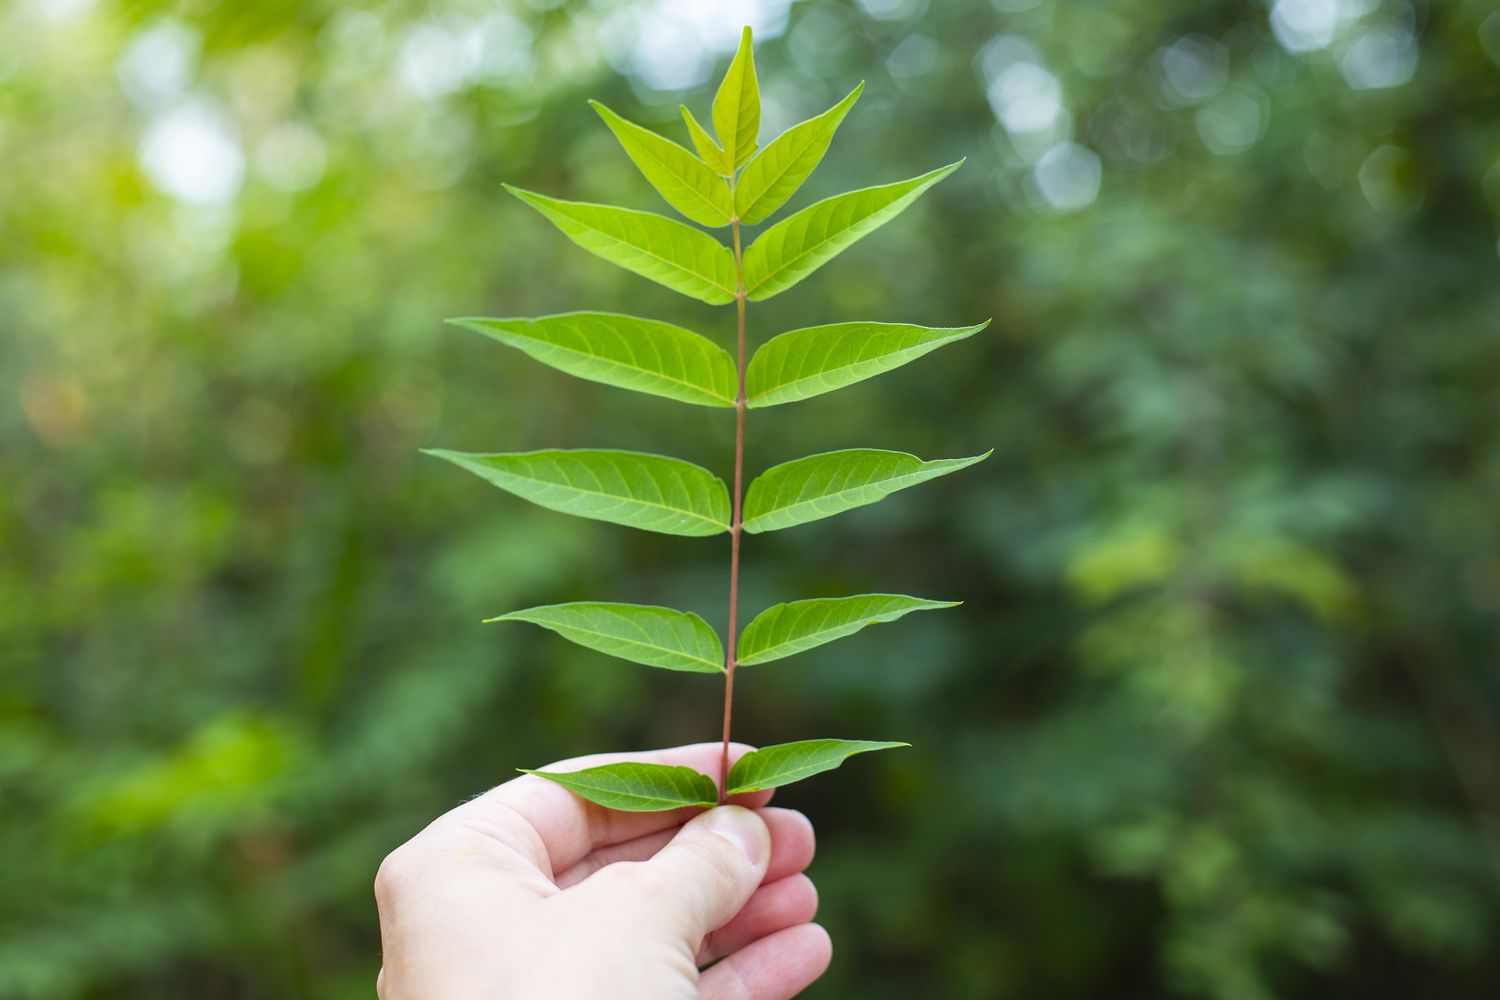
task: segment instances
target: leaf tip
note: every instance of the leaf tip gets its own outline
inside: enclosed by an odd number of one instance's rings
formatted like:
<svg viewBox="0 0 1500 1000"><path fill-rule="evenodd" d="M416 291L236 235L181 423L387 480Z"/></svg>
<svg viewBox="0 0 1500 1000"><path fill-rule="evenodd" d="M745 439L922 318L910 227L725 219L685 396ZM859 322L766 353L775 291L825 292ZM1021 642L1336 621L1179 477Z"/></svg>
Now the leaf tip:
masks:
<svg viewBox="0 0 1500 1000"><path fill-rule="evenodd" d="M534 194L529 191L506 182L501 182L501 186L506 192L520 200L529 204L533 204Z"/></svg>
<svg viewBox="0 0 1500 1000"><path fill-rule="evenodd" d="M476 330L480 330L480 324L484 322L484 319L480 317L449 317L442 321L445 325L449 325L465 329Z"/></svg>

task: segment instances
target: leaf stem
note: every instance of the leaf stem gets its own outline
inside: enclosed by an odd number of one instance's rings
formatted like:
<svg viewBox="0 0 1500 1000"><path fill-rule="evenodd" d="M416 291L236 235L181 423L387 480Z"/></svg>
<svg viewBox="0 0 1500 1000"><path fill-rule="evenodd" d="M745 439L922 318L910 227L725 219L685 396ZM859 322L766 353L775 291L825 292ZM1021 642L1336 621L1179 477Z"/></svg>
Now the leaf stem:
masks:
<svg viewBox="0 0 1500 1000"><path fill-rule="evenodd" d="M734 678L737 664L737 607L742 519L742 497L746 395L745 290L739 216L735 214L731 218L736 279L737 339L737 369L738 387L735 402L736 420L734 482L732 498L731 545L728 629L726 645L725 684L719 800L721 804L727 801L727 795ZM735 195L735 179L732 173L728 180L731 205Z"/></svg>

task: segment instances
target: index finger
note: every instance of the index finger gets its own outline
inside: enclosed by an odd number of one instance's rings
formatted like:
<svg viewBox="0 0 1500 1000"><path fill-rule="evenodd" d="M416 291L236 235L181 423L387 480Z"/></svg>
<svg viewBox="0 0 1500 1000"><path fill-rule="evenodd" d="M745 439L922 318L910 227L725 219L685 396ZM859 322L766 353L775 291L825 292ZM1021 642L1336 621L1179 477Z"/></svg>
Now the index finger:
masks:
<svg viewBox="0 0 1500 1000"><path fill-rule="evenodd" d="M680 825L704 810L699 806L653 812L619 812L592 803L543 778L526 774L496 787L454 810L450 815L506 825L524 821L536 835L532 859L549 877L578 863L593 850ZM567 771L630 761L689 767L720 783L723 743L713 742L650 751L598 754L569 759L547 766L546 770ZM769 790L731 797L735 804L753 808L765 805L773 793ZM731 764L753 747L731 742L729 758Z"/></svg>

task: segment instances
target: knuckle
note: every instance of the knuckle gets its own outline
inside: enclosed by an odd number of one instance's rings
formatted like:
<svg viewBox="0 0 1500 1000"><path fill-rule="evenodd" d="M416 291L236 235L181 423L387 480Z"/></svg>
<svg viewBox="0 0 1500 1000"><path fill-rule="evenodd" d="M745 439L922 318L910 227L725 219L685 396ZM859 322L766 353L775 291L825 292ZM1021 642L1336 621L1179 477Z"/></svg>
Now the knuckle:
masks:
<svg viewBox="0 0 1500 1000"><path fill-rule="evenodd" d="M377 900L389 900L395 898L409 881L412 865L409 845L403 845L392 852L383 859L377 870L374 881L374 892Z"/></svg>

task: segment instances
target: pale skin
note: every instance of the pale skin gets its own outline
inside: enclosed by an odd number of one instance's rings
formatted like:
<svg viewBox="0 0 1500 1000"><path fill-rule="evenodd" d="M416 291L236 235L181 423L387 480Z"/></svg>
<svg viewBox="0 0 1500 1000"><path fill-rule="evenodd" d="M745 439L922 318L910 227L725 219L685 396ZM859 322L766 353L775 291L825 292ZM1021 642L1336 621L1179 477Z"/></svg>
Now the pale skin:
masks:
<svg viewBox="0 0 1500 1000"><path fill-rule="evenodd" d="M791 1000L821 975L831 959L828 934L813 921L817 892L804 872L815 852L812 826L802 813L769 807L770 791L735 797L727 807L647 813L616 812L591 804L543 778L528 775L509 781L443 815L385 859L375 880L384 962L377 987L380 1000L480 1000ZM715 743L640 753L591 756L553 764L543 770L570 770L627 760L687 766L719 779L723 745ZM751 748L732 744L730 762Z"/></svg>

